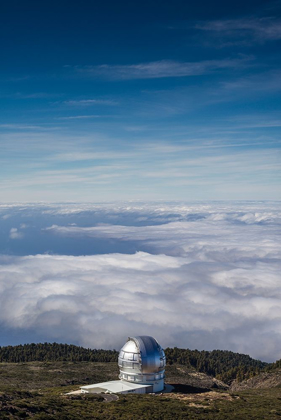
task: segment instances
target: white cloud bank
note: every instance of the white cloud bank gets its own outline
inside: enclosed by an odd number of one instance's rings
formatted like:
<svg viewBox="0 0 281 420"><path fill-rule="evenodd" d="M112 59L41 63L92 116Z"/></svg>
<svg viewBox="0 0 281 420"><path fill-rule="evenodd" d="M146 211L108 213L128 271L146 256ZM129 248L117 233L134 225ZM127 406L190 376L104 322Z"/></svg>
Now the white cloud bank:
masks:
<svg viewBox="0 0 281 420"><path fill-rule="evenodd" d="M74 215L76 223L66 226L54 225L42 231L42 235L59 235L80 238L89 237L121 241L134 241L135 249L147 251L133 254L111 254L84 256L59 255L11 256L2 256L0 260L0 324L6 331L25 330L28 337L43 335L46 341L72 342L96 348L119 348L128 335L147 334L156 336L163 346L176 346L210 350L217 348L247 353L254 357L269 361L281 358L281 274L280 213L278 204L246 204L242 205L214 206L203 205L185 206L160 205L154 206L131 205L123 206L65 205L41 210L55 219L65 214ZM149 221L150 226L101 225L86 227L79 226L84 210L89 217L89 211L105 213L107 207L108 214L117 218L129 214L134 214L135 220Z"/></svg>

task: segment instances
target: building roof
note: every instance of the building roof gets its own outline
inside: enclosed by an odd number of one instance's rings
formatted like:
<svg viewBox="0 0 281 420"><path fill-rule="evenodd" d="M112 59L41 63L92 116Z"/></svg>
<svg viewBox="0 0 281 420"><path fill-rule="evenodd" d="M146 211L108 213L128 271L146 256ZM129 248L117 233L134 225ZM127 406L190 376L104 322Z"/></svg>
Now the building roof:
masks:
<svg viewBox="0 0 281 420"><path fill-rule="evenodd" d="M132 391L137 389L146 388L152 385L147 385L135 384L130 382L119 380L115 380L117 381L112 381L100 383L89 385L87 385L80 387L83 390L90 391L96 388L103 389L104 389L104 392L114 393L118 393L126 391Z"/></svg>

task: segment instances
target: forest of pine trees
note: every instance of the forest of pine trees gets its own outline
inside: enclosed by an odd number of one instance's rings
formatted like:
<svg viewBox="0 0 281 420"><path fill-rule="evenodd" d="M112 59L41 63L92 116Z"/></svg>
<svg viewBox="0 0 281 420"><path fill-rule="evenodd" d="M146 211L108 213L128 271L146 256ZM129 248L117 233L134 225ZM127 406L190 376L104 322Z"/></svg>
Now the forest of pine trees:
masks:
<svg viewBox="0 0 281 420"><path fill-rule="evenodd" d="M114 350L93 350L73 345L53 343L41 343L37 344L31 343L33 344L28 344L13 346L0 347L0 362L9 362L16 363L21 362L42 361L49 362L53 361L92 362L117 362L118 352Z"/></svg>
<svg viewBox="0 0 281 420"><path fill-rule="evenodd" d="M165 348L167 364L180 364L189 366L194 368L198 371L211 375L227 383L235 379L239 381L249 378L259 373L264 369L270 369L272 365L281 366L281 361L271 365L251 358L250 356L229 351L213 350L215 351L203 351L175 348ZM0 347L0 362L23 363L23 362L40 361L46 362L59 361L84 362L117 362L118 354L117 350L93 350L73 345L53 343L47 343L35 344L28 344L13 346Z"/></svg>
<svg viewBox="0 0 281 420"><path fill-rule="evenodd" d="M216 350L210 351L202 351L185 349L171 348L167 348L165 351L168 363L177 363L194 367L197 371L202 372L215 377L228 384L235 379L239 381L249 378L257 374L268 365L265 363L251 358L250 356L229 351Z"/></svg>
<svg viewBox="0 0 281 420"><path fill-rule="evenodd" d="M268 365L265 370L267 371L271 371L276 369L280 369L281 367L281 359L279 360L276 361L276 362L268 364Z"/></svg>

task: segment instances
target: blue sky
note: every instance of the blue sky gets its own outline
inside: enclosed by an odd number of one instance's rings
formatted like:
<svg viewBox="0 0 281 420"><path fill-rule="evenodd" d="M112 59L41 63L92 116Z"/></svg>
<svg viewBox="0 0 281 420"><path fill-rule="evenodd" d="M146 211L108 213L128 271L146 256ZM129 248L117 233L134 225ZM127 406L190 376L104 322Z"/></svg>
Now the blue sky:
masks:
<svg viewBox="0 0 281 420"><path fill-rule="evenodd" d="M239 1L234 4L204 1L193 2L181 1L79 1L22 2L13 0L1 5L0 22L1 31L0 118L0 194L2 201L107 201L120 199L163 200L280 199L280 97L281 83L280 75L281 1Z"/></svg>

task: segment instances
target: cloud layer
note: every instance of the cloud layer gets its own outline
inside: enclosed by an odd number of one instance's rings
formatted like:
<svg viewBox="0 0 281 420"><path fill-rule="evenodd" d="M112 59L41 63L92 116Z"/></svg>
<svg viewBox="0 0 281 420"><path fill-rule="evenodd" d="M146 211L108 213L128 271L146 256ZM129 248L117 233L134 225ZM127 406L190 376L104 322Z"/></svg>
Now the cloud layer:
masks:
<svg viewBox="0 0 281 420"><path fill-rule="evenodd" d="M105 253L101 255L75 256L62 254L68 248L61 248L61 255L0 256L0 326L12 336L16 332L25 333L28 341L42 339L49 341L71 342L90 347L119 348L128 335L147 334L156 336L163 346L176 346L210 350L217 348L243 352L266 361L275 360L281 357L281 294L280 290L281 248L279 237L281 218L277 203L201 204L159 204L125 203L104 205L78 204L52 205L2 206L3 223L15 224L15 213L37 220L40 216L42 220L54 220L54 224L41 229L40 240L50 245L50 237L57 241L67 239L77 241L115 241L121 245L128 242L128 253ZM26 224L24 239L12 243L22 244L28 240L30 227ZM61 224L62 220L73 222L66 225ZM84 226L90 221L95 223L91 226ZM125 219L130 225L121 224Z"/></svg>

